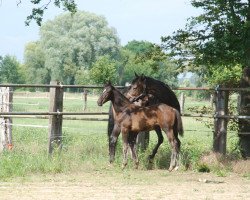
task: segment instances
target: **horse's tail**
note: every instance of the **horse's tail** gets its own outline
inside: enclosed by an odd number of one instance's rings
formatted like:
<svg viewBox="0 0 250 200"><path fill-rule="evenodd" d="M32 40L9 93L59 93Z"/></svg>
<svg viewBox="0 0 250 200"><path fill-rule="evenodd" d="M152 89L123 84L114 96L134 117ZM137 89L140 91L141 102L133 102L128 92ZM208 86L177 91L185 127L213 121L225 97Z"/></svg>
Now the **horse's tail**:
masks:
<svg viewBox="0 0 250 200"><path fill-rule="evenodd" d="M175 109L177 126L177 130L180 136L183 136L184 134L183 125L181 115L179 111Z"/></svg>

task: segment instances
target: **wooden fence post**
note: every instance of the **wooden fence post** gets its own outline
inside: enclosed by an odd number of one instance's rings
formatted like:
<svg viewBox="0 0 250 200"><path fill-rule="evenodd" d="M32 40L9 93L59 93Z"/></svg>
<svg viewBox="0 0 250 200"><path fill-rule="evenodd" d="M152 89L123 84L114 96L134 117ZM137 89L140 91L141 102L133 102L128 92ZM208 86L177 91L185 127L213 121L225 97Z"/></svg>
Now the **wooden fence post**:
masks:
<svg viewBox="0 0 250 200"><path fill-rule="evenodd" d="M63 116L61 115L50 115L49 118L49 144L48 151L50 155L53 152L54 148L58 148L60 151L62 144L62 122ZM63 88L57 87L53 87L51 88L50 89L50 100L49 111L52 112L62 112L63 110ZM50 84L53 85L58 85L61 84L57 81L51 81Z"/></svg>
<svg viewBox="0 0 250 200"><path fill-rule="evenodd" d="M185 101L185 96L183 92L182 91L180 98L180 106L181 112L183 115L184 111Z"/></svg>
<svg viewBox="0 0 250 200"><path fill-rule="evenodd" d="M1 117L0 120L0 152L6 149L12 150L11 149L13 148L12 139L12 118L8 117ZM12 88L8 87L1 87L0 90L0 108L1 112L12 112L13 106L13 92Z"/></svg>
<svg viewBox="0 0 250 200"><path fill-rule="evenodd" d="M88 91L89 90L85 89L83 91L83 103L84 101L83 107L83 111L86 111L87 107L87 99Z"/></svg>
<svg viewBox="0 0 250 200"><path fill-rule="evenodd" d="M224 118L220 118L220 116L224 117L223 116L228 114L228 105L229 95L229 91L217 90L221 88L222 87L218 86L216 91L214 95L215 95L215 106L216 110L214 124L214 128L213 147L214 152L220 153L224 155L226 154L226 149L227 133L227 129L228 119Z"/></svg>

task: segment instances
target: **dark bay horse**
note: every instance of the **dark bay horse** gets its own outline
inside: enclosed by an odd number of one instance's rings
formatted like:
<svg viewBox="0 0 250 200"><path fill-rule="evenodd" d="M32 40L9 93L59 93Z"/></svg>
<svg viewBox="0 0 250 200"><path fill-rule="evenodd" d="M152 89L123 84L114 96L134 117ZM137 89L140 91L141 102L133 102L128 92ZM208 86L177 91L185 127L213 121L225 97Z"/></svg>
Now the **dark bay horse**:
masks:
<svg viewBox="0 0 250 200"><path fill-rule="evenodd" d="M168 85L160 81L144 75L143 74L139 76L135 72L135 78L133 79L131 84L127 92L129 96L137 97L133 100L136 100L142 98L146 95L153 95L156 99L155 103L164 103L176 109L180 112L180 105L178 99L175 94Z"/></svg>
<svg viewBox="0 0 250 200"><path fill-rule="evenodd" d="M138 101L136 100L142 99L146 96L153 96L153 100L152 97L148 104L151 105L162 103L166 104L174 108L180 112L180 105L178 99L175 94L168 85L160 81L142 74L140 76L135 73L135 78L133 79L131 84L127 91L127 95L133 97L134 97L133 101ZM159 130L161 128L156 128L156 132L158 136L158 142L153 151L152 156L151 158L155 158L154 157L163 141L163 137ZM178 136L177 131L174 131L176 137L178 141L179 144L180 142ZM177 129L176 125L173 129Z"/></svg>
<svg viewBox="0 0 250 200"><path fill-rule="evenodd" d="M174 168L178 169L178 161L180 149L180 141L174 136L179 134L183 134L183 129L181 117L179 111L165 104L156 104L151 106L143 107L138 106L132 103L118 90L109 83L105 85L104 90L102 94L99 98L97 104L101 106L108 101L111 101L116 115L115 122L111 137L110 152L110 160L113 161L114 160L115 146L119 133L122 132L123 148L123 167L127 166L127 154L129 145L132 153L132 157L137 168L139 163L135 146L135 138L140 131L149 131L155 129L156 126L160 127L166 134L168 138L170 144L172 148L171 160L169 170L171 172ZM173 129L175 125L178 129ZM129 139L134 142L128 142Z"/></svg>
<svg viewBox="0 0 250 200"><path fill-rule="evenodd" d="M175 94L168 85L162 82L147 76L142 75L138 76L135 72L135 77L132 82L131 86L124 91L125 96L131 100L129 101L133 101L135 102L142 99L146 96L150 97L146 103L145 102L143 103L147 106L152 105L159 103L164 103L176 109L180 112L180 105L178 100ZM158 141L156 145L153 150L152 154L149 157L150 162L154 157L157 152L159 147L163 142L163 136L160 127L155 126L155 130L158 137ZM114 127L114 113L112 110L112 104L110 107L109 114L108 125L108 129L109 147L111 143L111 140L110 142L112 132ZM178 138L178 135L176 135L176 138Z"/></svg>

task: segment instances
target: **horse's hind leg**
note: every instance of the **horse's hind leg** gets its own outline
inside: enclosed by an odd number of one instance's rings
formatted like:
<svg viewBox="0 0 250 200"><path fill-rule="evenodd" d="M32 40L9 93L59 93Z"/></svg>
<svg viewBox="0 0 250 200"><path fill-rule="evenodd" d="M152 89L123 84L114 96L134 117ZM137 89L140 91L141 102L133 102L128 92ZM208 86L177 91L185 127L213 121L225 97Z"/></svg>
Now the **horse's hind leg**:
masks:
<svg viewBox="0 0 250 200"><path fill-rule="evenodd" d="M174 169L178 170L178 166L179 150L179 146L178 142L175 137L174 134L173 130L172 128L167 131L167 129L164 129L164 132L166 132L169 142L171 146L171 159L170 164L169 171L172 171Z"/></svg>
<svg viewBox="0 0 250 200"><path fill-rule="evenodd" d="M131 155L135 165L136 170L138 168L139 162L136 150L136 142L137 134L132 132L130 132L128 137L128 141L131 151Z"/></svg>
<svg viewBox="0 0 250 200"><path fill-rule="evenodd" d="M155 156L155 155L157 152L159 147L163 142L163 136L161 130L162 129L158 126L156 126L155 129L156 133L158 137L158 142L154 148L151 155L149 155L149 161L151 162Z"/></svg>
<svg viewBox="0 0 250 200"><path fill-rule="evenodd" d="M180 152L181 141L179 140L178 135L178 131L177 124L176 122L173 128L174 140L174 144L176 152L176 158L175 156L176 162L176 164L174 169L177 170L179 168L180 162L179 156Z"/></svg>
<svg viewBox="0 0 250 200"><path fill-rule="evenodd" d="M176 159L176 163L175 170L177 170L179 168L180 164L180 160L179 156L180 152L180 147L181 143L177 135L176 140L176 153L177 151Z"/></svg>

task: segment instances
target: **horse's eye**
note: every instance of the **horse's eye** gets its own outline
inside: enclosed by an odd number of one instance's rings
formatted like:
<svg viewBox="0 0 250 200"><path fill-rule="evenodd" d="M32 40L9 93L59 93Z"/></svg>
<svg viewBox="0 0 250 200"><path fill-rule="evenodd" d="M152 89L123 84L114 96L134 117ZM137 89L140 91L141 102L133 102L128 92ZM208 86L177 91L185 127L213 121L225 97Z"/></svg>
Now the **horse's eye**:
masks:
<svg viewBox="0 0 250 200"><path fill-rule="evenodd" d="M136 90L137 88L137 86L135 86L134 85L133 90Z"/></svg>

